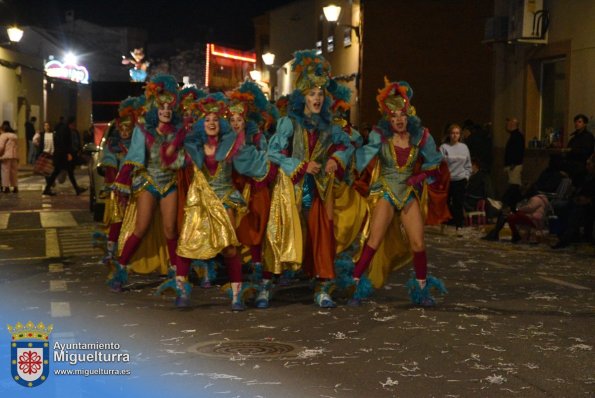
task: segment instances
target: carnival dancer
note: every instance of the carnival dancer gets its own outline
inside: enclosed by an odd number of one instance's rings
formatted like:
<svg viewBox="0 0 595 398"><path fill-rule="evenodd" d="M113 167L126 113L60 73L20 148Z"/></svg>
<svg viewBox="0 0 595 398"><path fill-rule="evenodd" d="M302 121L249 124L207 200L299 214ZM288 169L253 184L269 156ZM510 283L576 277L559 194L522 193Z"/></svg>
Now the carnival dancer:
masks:
<svg viewBox="0 0 595 398"><path fill-rule="evenodd" d="M232 169L250 177L261 178L267 173L265 153L256 151L253 146L245 146L240 138L231 128L225 117L228 111L224 96L220 92L199 100L200 118L194 127L192 137L197 153L191 158L194 162L194 176L189 188L177 254L187 259L209 260L221 253L229 275L233 312L245 310L244 297L247 285L242 285L241 259L237 247L239 243L235 230L246 209L245 201L232 182ZM177 271L175 281L168 281L161 286L160 291L175 284L178 296L176 303L179 307L188 305L190 296L190 287L187 280L189 269Z"/></svg>
<svg viewBox="0 0 595 398"><path fill-rule="evenodd" d="M279 119L276 132L270 139L268 153L270 160L281 168L272 195L271 213L267 230L267 248L264 265L272 272L278 274L286 267L298 268L303 264L304 271L311 277L316 278L314 302L322 308L331 308L336 306L331 296L333 288L335 253L332 188L334 178L342 179L353 149L348 136L337 126L331 124L330 99L327 90L330 80L330 64L313 50L297 51L291 68L297 75L294 91L289 99L288 116ZM306 228L302 236L301 218Z"/></svg>
<svg viewBox="0 0 595 398"><path fill-rule="evenodd" d="M117 257L117 244L122 224L123 216L125 211L124 202L118 201L112 186L115 181L116 177L130 146L132 132L136 123L138 115L142 102L141 98L129 97L120 103L118 111L118 116L107 129L110 129L101 153L101 159L97 167L103 170L104 176L104 186L103 191L109 195L105 201L105 208L103 221L108 230L106 249L106 253L102 260L104 264L108 265L114 257Z"/></svg>
<svg viewBox="0 0 595 398"><path fill-rule="evenodd" d="M234 183L241 192L248 205L248 213L242 218L236 231L238 239L242 244L249 248L252 266L252 280L257 286L259 292L255 300L256 307L261 309L268 308L271 295L273 274L268 271L263 271L262 258L262 245L268 219L271 200L269 185L276 175L277 165L271 166L267 160L267 172L262 178L252 178L239 175L234 175ZM240 140L262 152L262 156L266 157L267 142L265 134L269 127L276 119L263 92L254 82L246 81L238 89L227 94L230 102L229 109L229 120L232 128Z"/></svg>
<svg viewBox="0 0 595 398"><path fill-rule="evenodd" d="M155 251L152 269L159 269L162 274L168 273L168 264L162 258L169 256L169 261L177 268L189 267L187 263L176 255L178 238L176 222L177 212L177 190L176 171L185 165L187 149L182 146L186 134L179 109L179 101L177 83L173 76L160 74L153 77L145 88L145 109L144 122L139 121L133 132L130 147L114 184L120 198L130 197L119 239L119 247L120 255L116 264L116 273L107 283L113 290L120 290L127 279L126 267L141 244ZM167 254L163 253L161 242L157 233L162 231L166 242ZM144 273L152 270L145 269Z"/></svg>
<svg viewBox="0 0 595 398"><path fill-rule="evenodd" d="M201 118L201 112L199 108L199 100L207 96L206 92L194 86L188 86L180 90L180 101L183 113L184 127L190 135L195 124ZM188 189L193 179L194 172L192 166L179 169L177 174L178 182L178 215L177 220L178 230L182 228L184 213L184 207L186 203ZM200 281L201 288L212 288L212 281L216 276L216 269L219 264L214 258L209 260L192 260L191 267L196 273Z"/></svg>
<svg viewBox="0 0 595 398"><path fill-rule="evenodd" d="M338 289L354 290L351 295L361 300L370 296L373 290L369 279L363 274L356 287L352 275L355 265L353 258L362 244L364 227L369 217L369 213L366 199L367 193L363 195L360 188L359 175L355 168L354 154L348 164L343 181L335 179L333 187L333 213L334 235L336 243L336 250L335 269L336 275L335 282ZM363 144L363 139L359 132L349 123L349 112L352 92L349 88L333 79L330 83L329 90L332 100L331 108L332 116L332 123L340 127L348 136L354 148L360 148Z"/></svg>
<svg viewBox="0 0 595 398"><path fill-rule="evenodd" d="M378 157L377 170L378 178L372 181L370 196L372 211L369 236L354 270L353 277L357 282L372 262L369 276L376 288L382 286L389 271L403 265L410 260L412 251L415 276L406 285L413 304L426 307L435 305L435 301L429 291L433 286L443 293L447 292L444 285L439 279L427 275L427 260L424 239L424 215L422 211L425 205L425 188L438 178L442 158L429 131L421 126L421 122L410 102L413 92L409 84L403 81L391 82L385 79L385 87L378 92L377 101L383 117L369 135L369 142L356 152L357 169L361 172L374 157ZM359 300L355 296L352 303L357 305ZM405 237L400 227L401 222L407 237ZM421 167L416 171L416 163L420 163Z"/></svg>

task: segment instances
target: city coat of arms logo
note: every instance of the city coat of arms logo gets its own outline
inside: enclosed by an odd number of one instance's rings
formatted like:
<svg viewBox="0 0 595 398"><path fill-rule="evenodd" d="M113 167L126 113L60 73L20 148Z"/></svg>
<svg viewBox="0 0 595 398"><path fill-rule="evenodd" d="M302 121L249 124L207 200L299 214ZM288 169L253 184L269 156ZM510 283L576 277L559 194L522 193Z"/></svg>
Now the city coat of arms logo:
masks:
<svg viewBox="0 0 595 398"><path fill-rule="evenodd" d="M25 387L36 387L45 381L49 374L49 363L50 359L49 350L49 336L53 329L53 325L46 326L41 322L36 325L30 321L23 325L19 322L14 326L8 325L8 329L12 336L11 343L11 371L13 380Z"/></svg>

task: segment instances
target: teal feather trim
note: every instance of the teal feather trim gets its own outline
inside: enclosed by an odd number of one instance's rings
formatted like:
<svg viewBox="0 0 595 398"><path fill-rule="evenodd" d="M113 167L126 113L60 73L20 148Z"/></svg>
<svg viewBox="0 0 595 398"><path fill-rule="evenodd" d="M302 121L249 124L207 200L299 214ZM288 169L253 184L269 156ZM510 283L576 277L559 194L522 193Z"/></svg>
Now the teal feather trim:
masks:
<svg viewBox="0 0 595 398"><path fill-rule="evenodd" d="M124 284L128 281L128 274L126 268L120 264L115 260L111 260L114 267L106 282L106 284L112 288L119 289Z"/></svg>
<svg viewBox="0 0 595 398"><path fill-rule="evenodd" d="M171 290L175 293L176 297L189 298L191 294L192 288L191 284L187 281L181 282L183 281L177 281L176 278L169 278L159 285L155 291L154 295L159 295L163 294L166 290Z"/></svg>
<svg viewBox="0 0 595 398"><path fill-rule="evenodd" d="M435 306L435 300L430 293L430 289L437 289L442 294L446 294L447 292L445 285L440 279L432 276L427 276L426 284L422 290L414 274L413 275L406 284L410 298L413 304L424 307L428 307Z"/></svg>
<svg viewBox="0 0 595 398"><path fill-rule="evenodd" d="M259 284L262 281L263 277L263 267L262 263L253 263L253 271L250 277L251 282L255 284Z"/></svg>
<svg viewBox="0 0 595 398"><path fill-rule="evenodd" d="M259 86L255 83L251 81L246 81L241 84L238 90L239 92L244 93L249 93L253 95L254 99L254 104L259 112L266 111L268 103L268 101L266 97Z"/></svg>
<svg viewBox="0 0 595 398"><path fill-rule="evenodd" d="M213 259L208 260L193 260L191 263L192 268L196 273L200 277L206 277L207 279L212 281L216 278L217 274L216 268L220 265Z"/></svg>
<svg viewBox="0 0 595 398"><path fill-rule="evenodd" d="M351 100L352 92L348 87L344 85L337 82L333 85L329 87L329 91L335 100L342 100L349 104Z"/></svg>
<svg viewBox="0 0 595 398"><path fill-rule="evenodd" d="M243 304L248 300L254 297L257 291L258 291L258 287L251 283L247 282L241 282L240 289L238 296L238 300ZM233 300L233 291L230 283L228 283L221 288L227 293L229 298Z"/></svg>

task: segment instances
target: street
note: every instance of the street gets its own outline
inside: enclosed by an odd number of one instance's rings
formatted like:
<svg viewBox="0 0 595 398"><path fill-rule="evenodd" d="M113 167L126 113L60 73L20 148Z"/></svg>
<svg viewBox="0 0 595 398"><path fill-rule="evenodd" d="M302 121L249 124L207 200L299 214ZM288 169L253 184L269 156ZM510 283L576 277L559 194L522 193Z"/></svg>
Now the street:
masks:
<svg viewBox="0 0 595 398"><path fill-rule="evenodd" d="M242 313L231 313L228 296L218 288L202 289L195 285L190 309L176 310L171 296L156 296L152 293L163 278L158 275L131 275L128 288L123 293L111 293L105 284L107 270L100 262L102 251L92 245L92 232L99 229L88 209L88 193L76 197L68 181L57 187L57 197L41 197L42 178L29 175L21 177L19 194L0 194L0 320L3 327L21 322L53 324L51 343L118 343L120 353L128 353L131 361L114 363L78 363L78 368L119 368L131 371L129 375L62 376L52 373L41 386L29 390L10 379L10 335L5 328L0 351L0 390L3 396L22 397L152 396L205 397L570 397L595 396L595 358L594 352L595 306L593 267L595 257L592 247L579 246L555 252L546 245L513 245L509 241L491 242L481 241L482 228L467 227L462 238L429 226L426 232L430 272L443 279L450 293L438 299L438 307L429 310L411 307L404 286L410 271L404 268L392 274L388 284L360 307L346 307L346 298L339 296L337 309L320 309L313 304L310 283L301 280L276 289L271 308L262 311L251 307ZM72 368L69 363L50 363L51 370ZM86 187L86 171L78 171L77 178Z"/></svg>

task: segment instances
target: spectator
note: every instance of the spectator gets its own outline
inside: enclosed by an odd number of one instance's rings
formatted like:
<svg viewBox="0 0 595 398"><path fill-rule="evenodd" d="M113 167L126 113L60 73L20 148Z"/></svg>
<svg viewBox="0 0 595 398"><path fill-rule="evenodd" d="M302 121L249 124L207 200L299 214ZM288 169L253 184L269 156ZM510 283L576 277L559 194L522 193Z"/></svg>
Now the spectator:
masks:
<svg viewBox="0 0 595 398"><path fill-rule="evenodd" d="M549 201L545 194L533 190L528 201L512 212L508 214L507 218L500 217L494 229L489 232L487 236L481 239L495 241L499 240L499 233L507 221L512 233L511 243L515 243L521 240L519 231L519 227L522 226L540 231L544 229L546 220L547 213L550 208Z"/></svg>
<svg viewBox="0 0 595 398"><path fill-rule="evenodd" d="M86 188L79 187L74 176L74 156L72 142L73 131L75 131L75 117L69 117L67 125L63 125L60 130L56 131L54 135L54 171L47 181L43 194L53 196L57 194L50 190L61 170L66 170L70 181L77 195L79 195L84 192Z"/></svg>
<svg viewBox="0 0 595 398"><path fill-rule="evenodd" d="M482 169L479 160L474 157L471 162L472 166L471 173L465 194L464 205L464 209L467 211L475 211L480 200L484 200L487 202L487 198L494 198L494 193L489 174Z"/></svg>
<svg viewBox="0 0 595 398"><path fill-rule="evenodd" d="M51 130L50 122L45 121L43 125L44 132L40 133L36 133L33 140L34 145L38 146L40 149L40 153L44 153L50 155L53 160L54 150L54 131ZM50 176L46 177L46 186L50 180Z"/></svg>
<svg viewBox="0 0 595 398"><path fill-rule="evenodd" d="M511 117L506 119L506 129L509 135L505 148L504 171L507 177L508 186L502 198L502 202L510 209L514 209L518 201L522 199L521 189L522 177L522 172L525 146L523 134L520 132L518 119Z"/></svg>
<svg viewBox="0 0 595 398"><path fill-rule="evenodd" d="M464 211L463 207L467 183L471 173L471 160L468 147L460 141L461 135L461 127L457 124L451 124L447 129L448 135L447 142L443 143L439 148L447 163L451 177L448 198L449 209L453 217L453 221L457 231L464 226Z"/></svg>
<svg viewBox="0 0 595 398"><path fill-rule="evenodd" d="M565 171L569 174L575 187L580 187L587 174L586 164L587 160L593 153L595 149L595 139L590 131L586 130L589 120L585 114L579 114L574 117L575 131L570 136L567 146L570 151L566 157Z"/></svg>
<svg viewBox="0 0 595 398"><path fill-rule="evenodd" d="M563 217L566 219L563 223L565 227L559 237L559 241L551 248L558 249L568 246L572 242L580 239L580 234L581 226L583 229L583 237L587 240L593 242L593 230L595 219L595 153L586 162L586 168L588 175L584 178L582 183L568 203L568 208L559 210L559 217Z"/></svg>
<svg viewBox="0 0 595 398"><path fill-rule="evenodd" d="M467 120L463 123L462 132L463 140L468 147L472 159L474 158L479 161L481 169L487 172L491 171L492 161L492 140L488 129L476 124L471 120Z"/></svg>
<svg viewBox="0 0 595 398"><path fill-rule="evenodd" d="M60 116L59 119L58 123L54 126L54 131L56 131L56 132L61 129L62 129L65 124L64 123L64 116Z"/></svg>
<svg viewBox="0 0 595 398"><path fill-rule="evenodd" d="M499 240L499 233L506 223L513 229L513 224L517 225L522 224L532 228L543 229L545 223L547 211L552 208L546 193L551 193L556 192L564 177L564 173L560 171L560 158L552 154L548 167L541 172L537 180L528 191L526 203L518 209L509 214L504 208L498 215L498 219L496 225L487 235L482 238L484 240L495 241ZM513 232L513 242L518 241L520 237L516 228ZM515 214L519 212L523 214Z"/></svg>
<svg viewBox="0 0 595 398"><path fill-rule="evenodd" d="M10 187L13 187L13 192L18 193L18 139L17 135L10 125L9 121L4 121L0 129L0 157L2 173L1 174L2 192L6 193L10 193Z"/></svg>
<svg viewBox="0 0 595 398"><path fill-rule="evenodd" d="M36 132L35 128L35 124L37 120L36 116L32 116L29 121L25 122L25 129L27 144L27 164L34 164L37 156L37 147L33 143L33 138Z"/></svg>

